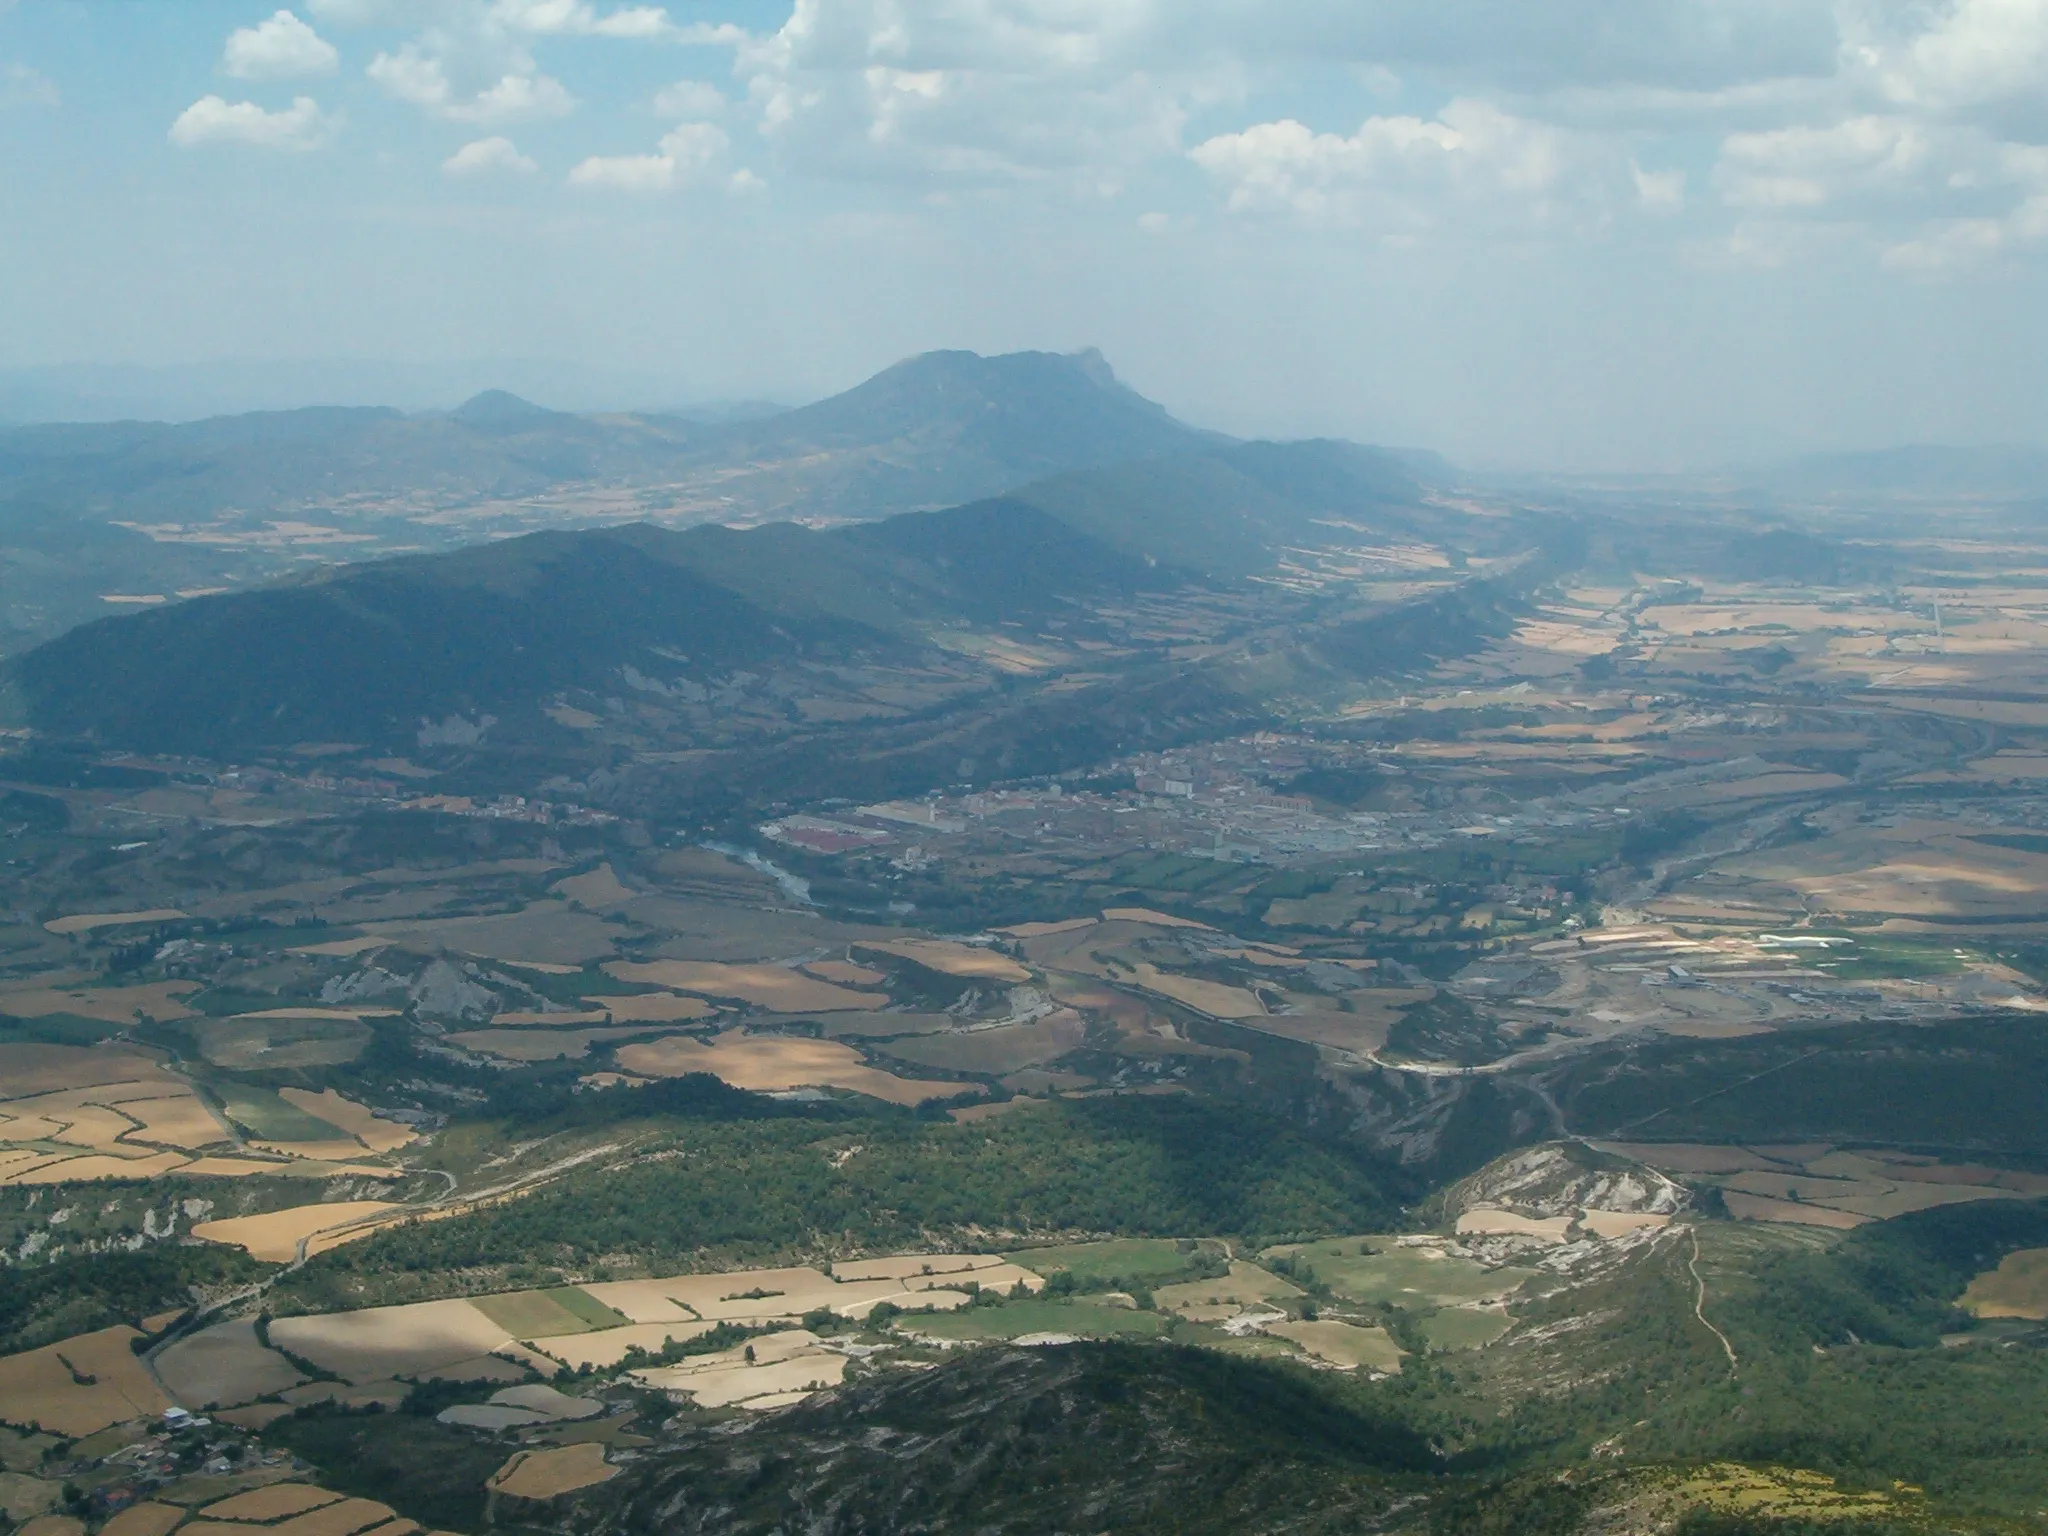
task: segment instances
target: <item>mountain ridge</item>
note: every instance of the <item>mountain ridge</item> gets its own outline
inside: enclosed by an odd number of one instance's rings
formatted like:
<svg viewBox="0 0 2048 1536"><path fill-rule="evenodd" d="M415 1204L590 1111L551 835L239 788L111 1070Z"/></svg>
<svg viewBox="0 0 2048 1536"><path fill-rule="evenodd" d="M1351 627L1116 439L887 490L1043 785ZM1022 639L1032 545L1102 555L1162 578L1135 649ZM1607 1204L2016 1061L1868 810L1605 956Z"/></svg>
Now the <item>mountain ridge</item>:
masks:
<svg viewBox="0 0 2048 1536"><path fill-rule="evenodd" d="M1313 444L1260 451L1268 480L1295 456L1319 495L1307 505L1276 494L1235 467L1234 446L1053 478L1004 497L824 531L787 523L674 530L646 524L547 532L457 550L330 567L246 591L218 594L88 623L10 661L4 674L16 714L38 730L139 750L204 753L208 745L287 745L300 740L407 740L423 722L452 714L537 717L545 700L567 688L613 693L625 672L673 674L700 691L721 671L864 660L897 664L932 650L937 632L1027 620L1063 623L1095 602L1123 602L1140 593L1224 586L1272 566L1335 509L1405 532L1429 514L1388 465L1372 455ZM1353 475L1352 505L1338 505L1338 476Z"/></svg>
<svg viewBox="0 0 2048 1536"><path fill-rule="evenodd" d="M451 411L410 415L384 407L318 406L173 423L133 422L48 424L0 430L0 502L35 497L60 500L85 514L160 522L326 507L361 515L379 502L448 505L528 497L570 485L672 486L682 522L796 514L851 518L964 502L1046 476L1226 441L1184 425L1119 381L1100 355L939 353L908 358L838 396L766 417L711 422L658 412L587 415L547 410L504 390L484 390Z"/></svg>

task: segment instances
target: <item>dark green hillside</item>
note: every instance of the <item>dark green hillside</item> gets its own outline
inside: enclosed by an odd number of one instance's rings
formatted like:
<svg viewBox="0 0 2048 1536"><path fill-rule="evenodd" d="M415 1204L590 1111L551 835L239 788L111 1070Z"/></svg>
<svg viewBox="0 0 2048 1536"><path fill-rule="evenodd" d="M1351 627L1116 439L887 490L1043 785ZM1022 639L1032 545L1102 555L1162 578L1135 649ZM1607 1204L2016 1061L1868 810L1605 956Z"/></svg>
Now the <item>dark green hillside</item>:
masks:
<svg viewBox="0 0 2048 1536"><path fill-rule="evenodd" d="M1422 489L1410 467L1390 452L1338 440L1318 439L1286 443L1253 441L1218 450L1216 456L1244 476L1298 506L1316 514L1351 518L1370 507L1382 511L1414 508Z"/></svg>
<svg viewBox="0 0 2048 1536"><path fill-rule="evenodd" d="M1437 1465L1421 1434L1296 1371L1194 1350L1113 1345L977 1350L925 1373L894 1374L731 1430L689 1430L620 1478L578 1499L567 1524L597 1536L639 1536L643 1533L860 1532L1250 1532L1375 1530L1408 1485Z"/></svg>
<svg viewBox="0 0 2048 1536"><path fill-rule="evenodd" d="M1295 1130L1273 1116L1219 1101L1177 1097L1085 1100L971 1126L883 1120L827 1125L790 1121L694 1122L673 1139L689 1156L572 1176L527 1198L440 1221L403 1225L319 1256L275 1292L279 1305L317 1309L488 1288L489 1277L544 1268L572 1276L622 1256L682 1267L713 1260L767 1260L847 1244L875 1247L931 1241L935 1233L993 1228L1019 1233L1099 1232L1146 1236L1375 1230L1393 1217L1383 1162L1354 1146ZM825 1153L851 1143L863 1150L836 1165Z"/></svg>
<svg viewBox="0 0 2048 1536"><path fill-rule="evenodd" d="M2048 1036L2034 1018L2019 1015L1932 1025L1871 1024L1716 1041L1668 1040L1584 1055L1554 1075L1549 1085L1573 1133L1645 1141L1811 1141L1994 1153L2031 1158L2048 1157L2048 1121L2040 1112L2040 1084L2048 1078Z"/></svg>
<svg viewBox="0 0 2048 1536"><path fill-rule="evenodd" d="M951 602L969 594L983 611L1005 615L1037 613L1061 596L1168 589L1187 579L1184 570L1133 554L1095 537L1029 502L1029 490L1018 497L1000 498L942 512L905 515L844 530L837 537L866 555L894 557L907 577L925 591Z"/></svg>
<svg viewBox="0 0 2048 1536"><path fill-rule="evenodd" d="M1406 484L1380 455L1315 443L1254 445L1255 479L1210 450L1045 479L1004 498L822 533L788 522L741 530L711 524L681 532L645 526L531 535L449 553L368 563L87 624L16 660L9 669L16 716L43 731L131 749L199 754L317 740L376 744L411 740L423 722L490 713L507 722L494 741L526 733L542 702L568 688L616 695L628 669L702 685L737 668L763 670L812 660L916 656L927 628L1072 614L1079 605L1197 584L1232 584L1273 567L1292 547L1354 539L1371 518L1398 524L1419 514L1379 499ZM958 762L1007 762L1006 774L1058 771L1160 732L1135 730L1117 698L1060 700L1047 718L1004 723L995 742L974 725L861 748L877 793L959 778ZM1398 671L1499 629L1498 593L1486 586L1449 617L1434 610L1319 649L1352 672ZM1201 678L1131 678L1126 690L1199 696L1198 713L1249 718L1242 701L1217 701ZM520 433L549 416L515 402L483 408L481 430ZM1269 486L1293 481L1310 500L1292 501Z"/></svg>
<svg viewBox="0 0 2048 1536"><path fill-rule="evenodd" d="M21 651L111 611L102 593L154 593L228 585L265 572L264 558L239 551L186 543L159 543L143 532L78 514L58 497L31 496L11 501L0 496L0 654Z"/></svg>
<svg viewBox="0 0 2048 1536"><path fill-rule="evenodd" d="M42 729L156 751L209 753L229 744L341 739L369 742L408 739L425 720L517 709L566 686L612 686L617 669L660 648L688 656L699 666L730 667L775 656L846 652L895 644L880 633L819 612L773 614L692 571L675 558L684 537L649 528L579 534L542 534L438 557L414 557L326 572L312 579L206 599L83 626L17 660L12 675L31 719Z"/></svg>

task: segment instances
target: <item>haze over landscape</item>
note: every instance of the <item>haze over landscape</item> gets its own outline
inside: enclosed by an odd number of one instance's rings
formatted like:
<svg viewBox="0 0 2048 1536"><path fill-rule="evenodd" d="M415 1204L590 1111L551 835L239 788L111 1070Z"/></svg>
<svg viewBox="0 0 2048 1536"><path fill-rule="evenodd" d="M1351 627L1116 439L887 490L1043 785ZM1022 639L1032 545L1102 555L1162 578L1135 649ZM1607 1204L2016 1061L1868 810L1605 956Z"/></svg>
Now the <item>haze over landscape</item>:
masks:
<svg viewBox="0 0 2048 1536"><path fill-rule="evenodd" d="M0 0L0 1536L1184 1536L2021 1536L2048 1520L2048 449L2042 424L2048 0L1065 4L1065 0L306 0L263 4Z"/></svg>
<svg viewBox="0 0 2048 1536"><path fill-rule="evenodd" d="M1136 386L1192 422L1242 435L1334 435L1429 446L1469 462L1542 468L1675 469L1904 442L2039 443L2047 317L2034 271L2045 226L2038 104L2044 23L2031 4L1720 0L1423 3L903 5L876 0L607 7L592 0L319 0L282 19L224 0L168 6L13 4L0 11L0 125L11 233L0 245L0 415L193 415L314 403L449 407L492 385L562 408L652 408L725 398L802 403L927 348L1105 350Z"/></svg>

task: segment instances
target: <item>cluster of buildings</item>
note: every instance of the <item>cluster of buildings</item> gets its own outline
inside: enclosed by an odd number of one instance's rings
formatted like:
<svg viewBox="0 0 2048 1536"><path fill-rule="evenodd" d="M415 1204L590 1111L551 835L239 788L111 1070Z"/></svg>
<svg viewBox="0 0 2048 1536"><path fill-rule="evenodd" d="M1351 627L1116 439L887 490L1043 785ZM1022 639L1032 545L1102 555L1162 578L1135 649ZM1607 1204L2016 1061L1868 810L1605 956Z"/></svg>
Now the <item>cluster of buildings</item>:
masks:
<svg viewBox="0 0 2048 1536"><path fill-rule="evenodd" d="M1513 814L1480 814L1467 807L1366 811L1319 809L1316 799L1284 787L1292 779L1342 747L1263 733L1216 743L1123 759L1088 777L1091 787L1113 779L1130 787L1072 789L1053 782L784 816L759 827L769 840L824 856L889 849L913 863L928 862L956 838L982 846L992 839L1007 850L1104 856L1146 849L1238 863L1285 864L1372 850L1425 850L1473 838L1546 839L1565 831L1614 823L1625 812L1547 800L1518 807ZM1359 747L1356 766L1375 768L1378 760Z"/></svg>

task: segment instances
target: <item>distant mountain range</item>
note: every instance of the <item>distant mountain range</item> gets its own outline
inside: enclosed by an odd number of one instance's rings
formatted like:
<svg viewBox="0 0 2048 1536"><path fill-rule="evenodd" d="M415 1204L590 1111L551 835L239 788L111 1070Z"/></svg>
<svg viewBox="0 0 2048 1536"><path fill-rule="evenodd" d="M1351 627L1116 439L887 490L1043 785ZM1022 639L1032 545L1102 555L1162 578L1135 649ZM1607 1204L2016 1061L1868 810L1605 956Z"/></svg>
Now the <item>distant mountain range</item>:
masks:
<svg viewBox="0 0 2048 1536"><path fill-rule="evenodd" d="M198 598L80 627L10 662L5 676L17 715L40 730L132 749L202 754L307 741L410 742L425 721L490 714L535 722L545 701L570 689L616 694L627 672L697 687L734 669L915 661L938 628L1037 627L1091 603L1122 602L1147 592L1226 586L1267 570L1298 545L1441 538L1461 515L1422 505L1420 489L1396 459L1343 443L1230 444L1204 440L1194 452L1047 478L998 498L821 532L785 522L741 531L717 525L678 531L643 525L540 534L444 553L332 567L253 590ZM1011 462L1044 449L1036 427L1058 419L1060 387L1038 393L1039 415L987 405L964 383L953 416L933 432L975 439ZM1147 429L1158 444L1190 436L1133 397L1094 440L1104 450ZM463 431L521 437L532 408L497 398L471 404ZM1060 385L1079 377L1113 403L1121 398L1079 361L1025 363ZM883 410L845 407L845 418L902 427ZM802 430L814 441L834 430L827 414ZM973 364L952 363L969 384L985 376Z"/></svg>
<svg viewBox="0 0 2048 1536"><path fill-rule="evenodd" d="M961 351L910 358L840 396L764 418L701 419L663 414L584 416L547 410L500 391L485 392L452 412L411 415L385 408L310 408L172 424L136 422L31 426L0 432L0 500L143 524L323 512L404 517L440 508L539 496L568 487L628 487L650 491L643 505L659 520L687 523L792 516L860 518L963 502L1053 474L1186 450L1220 439L1187 427L1118 381L1100 354L1025 353L986 358Z"/></svg>
<svg viewBox="0 0 2048 1536"><path fill-rule="evenodd" d="M588 366L547 359L508 357L422 362L332 357L272 360L228 359L159 366L73 364L0 368L0 423L13 425L126 421L192 422L215 416L291 410L306 406L384 405L410 412L435 411L489 388L501 388L570 412L649 410L703 420L731 420L774 413L788 406L713 396L675 369L638 370Z"/></svg>

